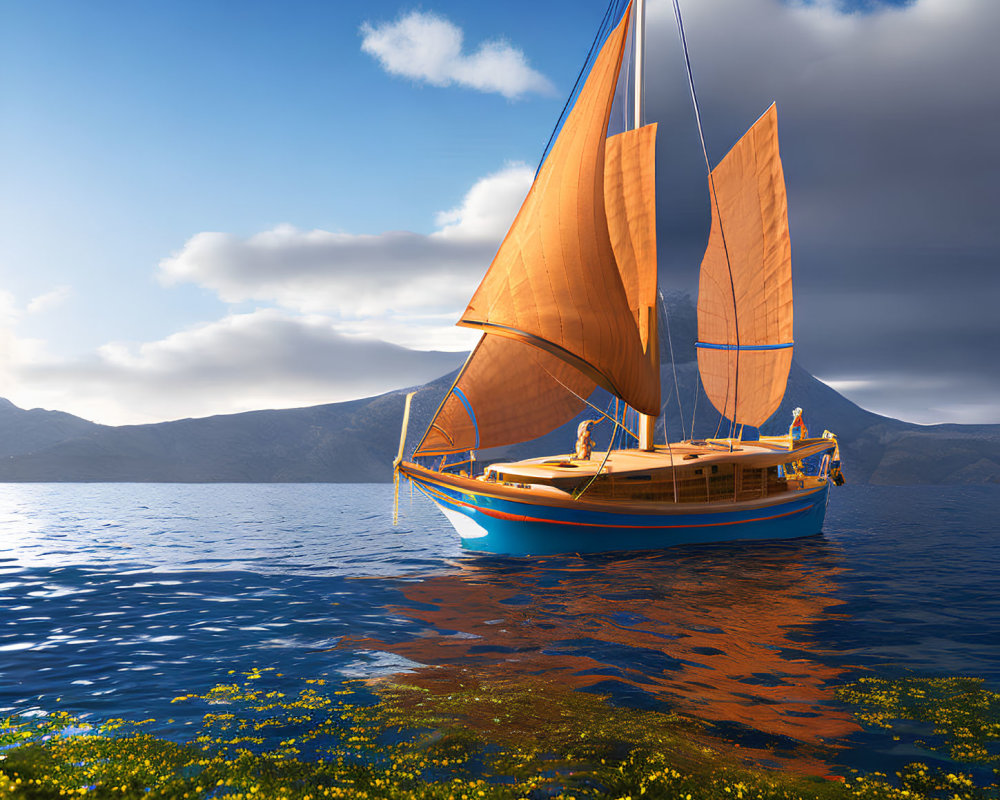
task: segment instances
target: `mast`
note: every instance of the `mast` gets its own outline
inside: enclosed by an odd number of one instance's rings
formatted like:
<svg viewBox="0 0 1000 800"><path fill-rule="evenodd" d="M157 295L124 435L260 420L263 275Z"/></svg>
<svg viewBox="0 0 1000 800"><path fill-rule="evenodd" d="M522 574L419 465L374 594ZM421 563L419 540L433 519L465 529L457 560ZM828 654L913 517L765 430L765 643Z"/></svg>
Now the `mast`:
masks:
<svg viewBox="0 0 1000 800"><path fill-rule="evenodd" d="M633 127L637 129L642 126L643 106L644 97L643 86L645 15L645 0L635 0L634 54L635 58L634 71L634 114Z"/></svg>
<svg viewBox="0 0 1000 800"><path fill-rule="evenodd" d="M633 37L635 59L634 70L634 115L633 126L636 130L643 125L644 91L644 48L645 26L645 0L635 0L635 19ZM638 449L646 451L654 451L654 433L657 416L639 413L639 428ZM648 348L659 348L656 331L656 316L655 309L650 309L650 335L648 341Z"/></svg>

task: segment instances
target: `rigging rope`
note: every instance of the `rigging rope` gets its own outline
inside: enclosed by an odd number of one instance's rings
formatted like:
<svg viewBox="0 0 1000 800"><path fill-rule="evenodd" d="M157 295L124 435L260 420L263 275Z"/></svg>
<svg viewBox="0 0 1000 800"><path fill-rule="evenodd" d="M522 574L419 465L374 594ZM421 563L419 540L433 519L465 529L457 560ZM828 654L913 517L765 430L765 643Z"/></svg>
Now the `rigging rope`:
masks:
<svg viewBox="0 0 1000 800"><path fill-rule="evenodd" d="M696 93L690 59L678 0L673 0L674 11L684 58L697 126L707 170L711 174L711 168L704 136L699 104Z"/></svg>
<svg viewBox="0 0 1000 800"><path fill-rule="evenodd" d="M698 381L695 385L695 396L690 429L691 433L691 439L695 438L695 423L697 407L700 394Z"/></svg>
<svg viewBox="0 0 1000 800"><path fill-rule="evenodd" d="M725 418L724 412L721 412L718 424L714 434L713 433L713 438L718 438L721 430L722 423ZM728 400L728 388L727 390L727 402Z"/></svg>
<svg viewBox="0 0 1000 800"><path fill-rule="evenodd" d="M624 79L624 85L627 87L630 81L635 79L631 77L635 61L634 54L636 45L633 27L629 34L631 47L628 52L628 56L623 59L623 66L624 74L621 75L619 80ZM626 91L620 104L621 108L621 130L626 132L631 126L629 108L630 93Z"/></svg>
<svg viewBox="0 0 1000 800"><path fill-rule="evenodd" d="M616 426L615 431L620 427L619 421L615 418L610 416L601 410L595 405L584 398L577 393L558 378L543 365L538 363L536 358L536 364L542 368L542 370L546 372L550 378L583 403L602 416L610 421ZM631 431L627 431L634 436Z"/></svg>
<svg viewBox="0 0 1000 800"><path fill-rule="evenodd" d="M562 126L583 79L592 65L594 57L599 45L621 17L630 0L610 0L609 4L583 64L577 76L572 89L565 102L544 149L536 171L537 176L549 153L552 145Z"/></svg>
<svg viewBox="0 0 1000 800"><path fill-rule="evenodd" d="M739 331L736 304L735 283L733 278L731 261L729 255L711 167L704 135L699 103L697 97L690 58L684 30L679 0L672 0L684 58L692 102L710 185L711 200L715 207L719 222L719 228L727 263L733 301L735 336L737 349L735 353L736 363L733 417L730 423L730 438L735 431L739 381ZM728 368L726 400L716 431L717 437L728 404Z"/></svg>
<svg viewBox="0 0 1000 800"><path fill-rule="evenodd" d="M670 326L670 318L664 296L661 290L657 290L661 305L664 315L668 337L668 345L670 354L674 385L675 392L678 404L678 416L682 430L682 440L688 439L684 426L684 419L677 375L675 359ZM666 438L666 422L664 413L664 434Z"/></svg>

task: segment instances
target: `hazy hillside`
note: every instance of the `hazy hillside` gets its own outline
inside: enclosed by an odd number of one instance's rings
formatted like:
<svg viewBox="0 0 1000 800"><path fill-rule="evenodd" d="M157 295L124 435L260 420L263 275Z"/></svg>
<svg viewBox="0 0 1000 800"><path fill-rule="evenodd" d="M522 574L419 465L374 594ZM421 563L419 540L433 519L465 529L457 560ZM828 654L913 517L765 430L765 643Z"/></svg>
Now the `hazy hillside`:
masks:
<svg viewBox="0 0 1000 800"><path fill-rule="evenodd" d="M385 480L397 445L401 402L395 393L370 399L293 410L263 411L137 426L107 427L76 420L89 427L55 442L43 436L35 447L22 440L22 450L0 461L0 481L263 482L359 482ZM0 417L0 433L17 426L17 418L34 412L4 410ZM383 430L391 417L393 432Z"/></svg>
<svg viewBox="0 0 1000 800"><path fill-rule="evenodd" d="M69 439L87 434L104 427L63 412L38 409L27 411L19 408L6 399L0 398L0 458L22 454L50 446Z"/></svg>
<svg viewBox="0 0 1000 800"><path fill-rule="evenodd" d="M145 425L113 427L94 424L62 412L20 409L0 399L0 481L260 482L366 482L391 480L391 463L397 449L405 389L362 400L297 409L262 411ZM810 431L833 430L842 442L844 468L849 481L888 484L969 484L1000 483L1000 425L953 425L919 426L864 411L793 363L784 403L764 427L765 434L787 431L792 407L803 406ZM670 333L675 345L676 364L671 364L664 334L662 380L665 417L671 441L685 434L703 437L715 434L720 418L700 389L694 352L695 314L689 298L670 297ZM482 454L495 459L570 451L575 438L576 419L537 441ZM447 375L422 387L414 400L407 450L412 451L454 375ZM593 400L599 407L607 404L608 396L598 392ZM579 418L595 416L590 410Z"/></svg>

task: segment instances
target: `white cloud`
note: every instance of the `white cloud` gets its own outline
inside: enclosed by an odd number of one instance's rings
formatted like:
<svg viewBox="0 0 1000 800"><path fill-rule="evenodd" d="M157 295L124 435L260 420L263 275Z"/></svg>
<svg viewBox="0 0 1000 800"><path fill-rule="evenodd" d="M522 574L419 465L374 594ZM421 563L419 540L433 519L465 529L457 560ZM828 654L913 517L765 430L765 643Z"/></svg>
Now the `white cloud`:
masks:
<svg viewBox="0 0 1000 800"><path fill-rule="evenodd" d="M61 285L50 291L35 297L28 304L26 308L27 312L32 314L47 311L62 305L71 295L72 291L70 287L65 285Z"/></svg>
<svg viewBox="0 0 1000 800"><path fill-rule="evenodd" d="M531 183L533 173L525 164L513 164L476 182L456 208L438 215L439 230L429 235L398 231L371 235L299 230L286 225L245 238L223 233L200 233L190 239L180 252L160 262L160 278L169 285L188 281L216 292L228 304L246 301L272 302L297 312L333 314L348 329L372 331L381 337L410 346L419 343L461 349L469 346L469 335L452 326L481 279Z"/></svg>
<svg viewBox="0 0 1000 800"><path fill-rule="evenodd" d="M18 335L17 328L28 314L37 313L55 306L69 294L68 287L59 287L35 298L22 308L12 293L0 289L0 386L10 387L12 383L11 369L16 365L46 359L44 342L40 339L28 338Z"/></svg>
<svg viewBox="0 0 1000 800"><path fill-rule="evenodd" d="M200 233L190 239L179 253L160 263L161 276L167 285L189 281L217 292L222 300L231 303L253 300L273 302L303 312L334 312L346 318L368 317L392 310L457 308L464 290L490 259L489 246L481 241L446 241L408 232L390 232L378 235L359 235L318 230L302 231L287 224L246 238L224 233Z"/></svg>
<svg viewBox="0 0 1000 800"><path fill-rule="evenodd" d="M0 290L0 327L6 328L15 324L20 317L22 312L18 309L16 300L13 294L5 290Z"/></svg>
<svg viewBox="0 0 1000 800"><path fill-rule="evenodd" d="M376 24L365 22L361 28L363 51L378 59L384 69L391 74L426 82L435 86L459 85L485 92L497 92L511 100L530 92L550 94L555 90L548 79L530 67L523 53L502 40L483 42L474 53L463 53L463 31L444 17L429 12L413 11L400 17L396 21Z"/></svg>
<svg viewBox="0 0 1000 800"><path fill-rule="evenodd" d="M286 408L336 402L380 393L404 386L424 383L457 367L463 361L463 354L414 351L369 338L345 335L331 319L318 315L298 316L270 308L244 314L235 314L173 334L159 341L140 344L109 343L90 358L69 362L35 356L8 364L9 373L19 388L10 398L19 405L55 407L103 423L126 424L271 408Z"/></svg>
<svg viewBox="0 0 1000 800"><path fill-rule="evenodd" d="M534 170L525 163L510 163L503 169L479 180L468 192L459 207L437 214L436 222L441 228L431 237L454 240L478 240L499 243L509 227L534 178Z"/></svg>
<svg viewBox="0 0 1000 800"><path fill-rule="evenodd" d="M839 393L846 394L856 391L862 391L876 386L878 382L871 379L830 379L818 376L814 376L819 380Z"/></svg>
<svg viewBox="0 0 1000 800"><path fill-rule="evenodd" d="M864 409L886 416L920 424L960 423L967 424L995 424L997 420L997 404L993 399L997 389L995 377L988 374L971 376L959 370L938 369L925 373L889 368L874 374L855 374L848 377L820 380Z"/></svg>
<svg viewBox="0 0 1000 800"><path fill-rule="evenodd" d="M215 291L227 303L257 301L284 306L237 313L146 343L111 342L87 356L68 359L51 356L40 341L18 337L15 330L28 313L52 308L70 294L66 286L38 296L22 309L11 294L0 291L0 374L6 396L20 406L55 408L107 424L130 424L258 409L298 407L353 399L431 380L460 365L479 333L454 327L455 321L484 272L533 179L527 165L512 164L478 181L454 209L438 214L438 230L428 235L406 232L366 235L300 230L286 225L245 238L222 233L201 233L191 238L179 253L160 262L160 279L167 284L190 282Z"/></svg>
<svg viewBox="0 0 1000 800"><path fill-rule="evenodd" d="M43 341L18 335L17 328L25 315L25 310L18 306L16 299L10 292L0 290L0 386L4 387L3 396L21 405L32 407L36 404L29 394L21 394L24 388L19 370L26 365L43 363L49 358Z"/></svg>

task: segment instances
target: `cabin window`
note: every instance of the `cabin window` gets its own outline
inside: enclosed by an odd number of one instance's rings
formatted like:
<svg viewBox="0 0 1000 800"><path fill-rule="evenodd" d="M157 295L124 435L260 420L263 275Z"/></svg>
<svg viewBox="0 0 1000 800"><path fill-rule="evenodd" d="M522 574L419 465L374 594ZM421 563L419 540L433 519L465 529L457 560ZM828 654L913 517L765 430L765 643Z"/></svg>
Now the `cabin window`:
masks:
<svg viewBox="0 0 1000 800"><path fill-rule="evenodd" d="M714 464L711 468L711 473L707 480L708 501L733 501L735 494L735 477L734 464L724 464L720 465Z"/></svg>

